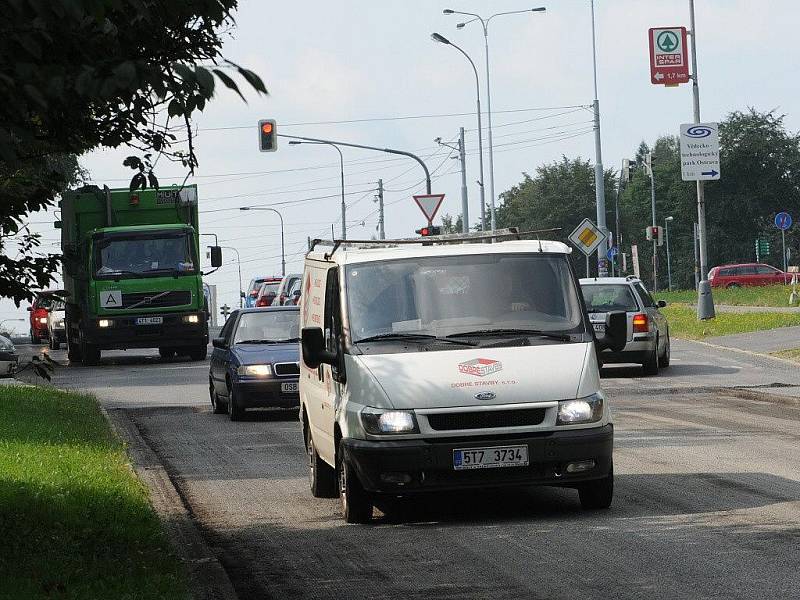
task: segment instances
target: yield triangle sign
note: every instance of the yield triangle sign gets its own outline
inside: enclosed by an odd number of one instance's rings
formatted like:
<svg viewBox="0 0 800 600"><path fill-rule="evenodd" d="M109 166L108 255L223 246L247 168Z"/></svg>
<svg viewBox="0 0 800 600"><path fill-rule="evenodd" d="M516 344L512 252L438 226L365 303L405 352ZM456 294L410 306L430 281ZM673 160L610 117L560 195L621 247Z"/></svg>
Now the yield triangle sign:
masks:
<svg viewBox="0 0 800 600"><path fill-rule="evenodd" d="M435 216L438 211L445 196L445 194L428 194L424 195L414 195L413 198L427 219L431 224Z"/></svg>

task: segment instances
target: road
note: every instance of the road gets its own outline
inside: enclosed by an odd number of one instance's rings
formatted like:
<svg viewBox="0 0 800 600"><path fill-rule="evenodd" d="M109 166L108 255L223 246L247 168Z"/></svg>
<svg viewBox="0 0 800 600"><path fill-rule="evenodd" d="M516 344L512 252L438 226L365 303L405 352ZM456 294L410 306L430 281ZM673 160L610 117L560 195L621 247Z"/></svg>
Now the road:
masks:
<svg viewBox="0 0 800 600"><path fill-rule="evenodd" d="M194 517L228 573L241 599L272 598L498 599L537 598L795 598L800 585L797 550L800 533L800 404L749 399L714 388L722 385L797 391L800 387L800 370L790 364L696 343L673 341L673 365L659 376L645 379L635 367L612 367L604 373L604 386L613 398L616 422L616 496L610 511L582 513L574 490L536 489L449 495L415 502L399 522L379 515L371 526L343 525L337 501L313 499L307 489L305 460L298 423L292 414L253 413L245 422L232 423L224 416L209 413L206 364L162 361L142 353L117 353L98 368L60 368L54 379L56 385L93 391L109 409L125 410L165 464ZM53 352L54 359L64 361L63 352Z"/></svg>

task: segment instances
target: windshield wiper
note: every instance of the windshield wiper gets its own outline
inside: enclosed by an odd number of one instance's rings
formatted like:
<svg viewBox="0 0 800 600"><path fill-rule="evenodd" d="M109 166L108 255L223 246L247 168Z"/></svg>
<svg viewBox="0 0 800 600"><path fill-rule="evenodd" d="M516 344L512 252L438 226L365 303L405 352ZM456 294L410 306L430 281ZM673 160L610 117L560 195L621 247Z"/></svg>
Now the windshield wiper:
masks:
<svg viewBox="0 0 800 600"><path fill-rule="evenodd" d="M244 340L235 342L235 344L269 344L282 343L282 341L275 340L257 339L250 339L248 340Z"/></svg>
<svg viewBox="0 0 800 600"><path fill-rule="evenodd" d="M141 276L141 272L135 272L133 271L120 269L120 270L115 269L103 272L99 271L96 274L96 276L101 277L108 277L113 278L118 277L121 275L132 275L137 277Z"/></svg>
<svg viewBox="0 0 800 600"><path fill-rule="evenodd" d="M367 337L355 341L354 343L358 343L385 340L403 340L420 341L445 342L462 345L473 346L477 343L464 340L449 339L451 336L441 337L429 334L409 333L386 333Z"/></svg>
<svg viewBox="0 0 800 600"><path fill-rule="evenodd" d="M571 341L571 337L569 334L531 329L503 328L493 329L478 330L448 335L447 338L456 337L479 337L500 336L513 335L536 336L563 341Z"/></svg>

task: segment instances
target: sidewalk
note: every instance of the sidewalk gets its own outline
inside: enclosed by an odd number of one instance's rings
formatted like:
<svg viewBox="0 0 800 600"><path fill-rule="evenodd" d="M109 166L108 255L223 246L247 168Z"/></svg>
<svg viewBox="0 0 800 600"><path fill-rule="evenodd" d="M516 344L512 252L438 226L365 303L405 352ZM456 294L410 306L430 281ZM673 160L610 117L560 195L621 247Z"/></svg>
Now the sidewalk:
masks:
<svg viewBox="0 0 800 600"><path fill-rule="evenodd" d="M737 334L704 338L702 341L721 346L753 352L767 354L778 351L792 349L800 347L800 326L794 326ZM739 309L748 307L735 307Z"/></svg>

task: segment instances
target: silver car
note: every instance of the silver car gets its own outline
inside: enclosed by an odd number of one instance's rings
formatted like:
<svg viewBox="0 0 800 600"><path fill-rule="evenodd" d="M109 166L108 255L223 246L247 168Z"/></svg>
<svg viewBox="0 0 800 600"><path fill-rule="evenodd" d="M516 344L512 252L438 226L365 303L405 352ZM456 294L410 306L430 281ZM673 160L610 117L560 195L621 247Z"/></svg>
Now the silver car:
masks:
<svg viewBox="0 0 800 600"><path fill-rule="evenodd" d="M645 375L657 375L659 368L668 367L670 362L670 342L668 321L658 309L667 306L664 301L655 302L639 278L623 277L588 278L579 280L590 319L596 332L604 331L606 314L610 312L623 311L627 313L627 343L621 352L604 351L599 355L603 363L638 363L642 365Z"/></svg>

